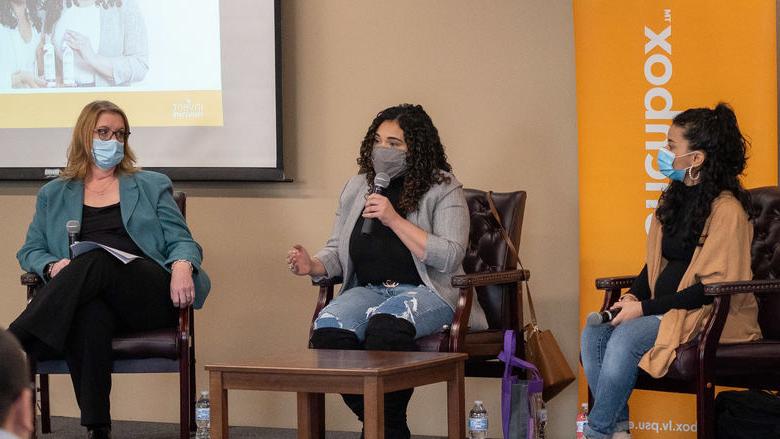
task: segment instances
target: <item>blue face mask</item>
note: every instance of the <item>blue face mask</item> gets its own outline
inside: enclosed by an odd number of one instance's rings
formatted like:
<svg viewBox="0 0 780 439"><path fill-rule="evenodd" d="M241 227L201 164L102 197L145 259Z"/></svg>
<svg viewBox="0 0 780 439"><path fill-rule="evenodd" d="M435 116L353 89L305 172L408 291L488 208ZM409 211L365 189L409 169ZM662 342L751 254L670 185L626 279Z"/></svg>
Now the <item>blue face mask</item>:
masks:
<svg viewBox="0 0 780 439"><path fill-rule="evenodd" d="M92 154L96 165L101 169L108 170L119 164L124 159L124 145L116 140L112 139L105 141L98 139L93 139Z"/></svg>
<svg viewBox="0 0 780 439"><path fill-rule="evenodd" d="M686 171L692 167L682 169L675 169L673 166L675 159L694 153L691 152L678 156L666 148L659 148L657 158L657 164L660 172L669 179L682 182L685 179Z"/></svg>

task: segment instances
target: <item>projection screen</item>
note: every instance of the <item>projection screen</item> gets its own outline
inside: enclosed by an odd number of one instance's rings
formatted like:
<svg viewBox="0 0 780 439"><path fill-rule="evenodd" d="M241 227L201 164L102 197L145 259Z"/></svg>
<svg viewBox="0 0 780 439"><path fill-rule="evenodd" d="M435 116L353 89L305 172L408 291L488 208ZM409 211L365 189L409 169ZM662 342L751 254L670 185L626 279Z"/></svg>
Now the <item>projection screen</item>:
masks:
<svg viewBox="0 0 780 439"><path fill-rule="evenodd" d="M282 156L281 101L280 0L47 0L26 2L38 6L28 14L32 35L7 20L0 25L0 180L35 180L55 177L64 165L74 123L84 105L93 100L111 100L127 111L131 134L128 143L137 155L139 167L163 172L176 180L226 180L285 181Z"/></svg>

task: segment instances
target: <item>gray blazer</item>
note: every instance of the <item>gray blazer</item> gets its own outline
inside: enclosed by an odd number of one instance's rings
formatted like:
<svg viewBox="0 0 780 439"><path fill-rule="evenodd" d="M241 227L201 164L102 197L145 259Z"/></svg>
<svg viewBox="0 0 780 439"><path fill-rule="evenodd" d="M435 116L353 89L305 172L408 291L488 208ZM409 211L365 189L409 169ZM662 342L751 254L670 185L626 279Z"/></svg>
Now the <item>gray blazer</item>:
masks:
<svg viewBox="0 0 780 439"><path fill-rule="evenodd" d="M462 263L467 248L470 224L468 208L461 184L452 174L444 173L451 178L451 182L434 185L420 200L417 210L407 215L407 219L428 233L424 259L413 258L420 277L424 283L446 301L454 310L457 303L459 293L457 289L451 286L450 279L453 275L464 274ZM365 205L365 196L368 189L365 174L360 174L352 177L346 184L342 191L332 233L325 246L315 255L325 266L328 277L342 276L344 280L341 291L357 286L357 280L349 253L349 242L352 231ZM486 317L478 302L474 299L469 324L473 330L487 329Z"/></svg>

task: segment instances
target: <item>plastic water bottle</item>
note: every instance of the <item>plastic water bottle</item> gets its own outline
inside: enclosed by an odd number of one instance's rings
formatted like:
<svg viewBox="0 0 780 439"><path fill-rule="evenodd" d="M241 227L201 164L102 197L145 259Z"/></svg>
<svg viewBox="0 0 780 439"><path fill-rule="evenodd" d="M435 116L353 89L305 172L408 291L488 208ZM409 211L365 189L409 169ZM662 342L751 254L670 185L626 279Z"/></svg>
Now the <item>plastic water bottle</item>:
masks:
<svg viewBox="0 0 780 439"><path fill-rule="evenodd" d="M210 410L209 391L202 391L198 400L195 405L195 415L197 428L196 439L210 439Z"/></svg>
<svg viewBox="0 0 780 439"><path fill-rule="evenodd" d="M468 426L470 439L484 439L487 437L488 423L488 415L482 401L476 400L469 413Z"/></svg>
<svg viewBox="0 0 780 439"><path fill-rule="evenodd" d="M588 412L588 403L582 403L576 419L576 439L585 439L584 433L584 429L588 422L587 416Z"/></svg>
<svg viewBox="0 0 780 439"><path fill-rule="evenodd" d="M546 408L543 406L539 411L537 415L537 439L544 439L547 437L546 434L547 412Z"/></svg>
<svg viewBox="0 0 780 439"><path fill-rule="evenodd" d="M62 76L64 85L70 87L75 86L74 59L74 54L71 48L68 43L63 43L62 56Z"/></svg>
<svg viewBox="0 0 780 439"><path fill-rule="evenodd" d="M44 79L47 83L47 87L54 87L56 84L55 57L54 48L49 34L46 34L44 38L43 54L44 66Z"/></svg>

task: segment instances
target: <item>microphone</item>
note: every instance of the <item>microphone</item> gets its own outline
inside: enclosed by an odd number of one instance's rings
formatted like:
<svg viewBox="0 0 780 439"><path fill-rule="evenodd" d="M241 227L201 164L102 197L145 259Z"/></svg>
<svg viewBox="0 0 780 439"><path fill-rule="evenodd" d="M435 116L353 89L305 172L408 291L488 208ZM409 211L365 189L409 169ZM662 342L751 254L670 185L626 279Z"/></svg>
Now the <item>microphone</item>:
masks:
<svg viewBox="0 0 780 439"><path fill-rule="evenodd" d="M596 326L605 323L610 322L617 316L621 309L622 308L613 308L613 309L600 312L593 312L588 315L586 319L587 325L592 326Z"/></svg>
<svg viewBox="0 0 780 439"><path fill-rule="evenodd" d="M81 223L77 220L69 220L66 224L66 229L68 234L69 250L69 255L70 259L73 259L73 253L70 247L77 241L80 231Z"/></svg>
<svg viewBox="0 0 780 439"><path fill-rule="evenodd" d="M390 182L390 178L388 174L383 172L380 172L375 175L374 182L374 186L372 192L378 194L383 194L385 190L388 186ZM373 218L366 218L363 223L361 230L361 234L365 236L371 234L374 227L376 220Z"/></svg>

